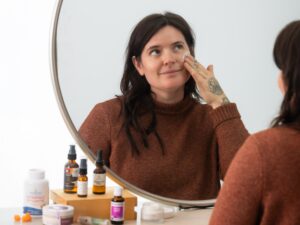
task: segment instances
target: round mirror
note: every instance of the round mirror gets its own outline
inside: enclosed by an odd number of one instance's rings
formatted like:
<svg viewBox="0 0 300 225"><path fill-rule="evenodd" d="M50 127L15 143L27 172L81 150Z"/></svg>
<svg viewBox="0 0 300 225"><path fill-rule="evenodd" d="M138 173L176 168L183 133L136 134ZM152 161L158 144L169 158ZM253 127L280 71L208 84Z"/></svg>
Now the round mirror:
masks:
<svg viewBox="0 0 300 225"><path fill-rule="evenodd" d="M151 13L161 13L167 11L179 14L190 24L196 35L195 55L205 66L211 63L215 65L215 73L230 100L236 103L245 125L251 133L267 126L272 114L278 106L280 96L275 84L276 69L272 61L271 55L273 43L277 33L283 25L293 19L293 15L297 15L296 8L290 4L286 7L280 7L270 1L270 5L257 1L252 1L244 5L237 0L218 4L208 1L196 6L194 1L143 1L133 0L117 2L102 2L95 0L82 1L78 0L59 0L57 6L53 23L51 43L51 60L54 85L60 108L67 125L76 141L91 161L95 162L95 156L77 132L95 105L113 98L117 95L121 95L120 86L125 58L125 52L131 31L140 20ZM177 205L210 206L214 204L215 199L198 198L186 200L178 194L178 198L172 198L149 191L134 185L109 168L107 168L110 178L137 194L150 199ZM193 182L193 177L188 168L180 168L185 171L189 182ZM132 171L133 176L136 171Z"/></svg>

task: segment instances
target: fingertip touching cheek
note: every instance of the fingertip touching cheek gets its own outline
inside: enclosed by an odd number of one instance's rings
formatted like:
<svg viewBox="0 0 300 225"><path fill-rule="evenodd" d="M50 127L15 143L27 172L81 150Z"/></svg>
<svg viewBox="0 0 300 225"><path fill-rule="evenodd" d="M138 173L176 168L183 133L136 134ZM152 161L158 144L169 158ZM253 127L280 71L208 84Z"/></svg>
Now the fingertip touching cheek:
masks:
<svg viewBox="0 0 300 225"><path fill-rule="evenodd" d="M181 61L183 64L186 56L191 55L189 50L187 51L185 51L182 56Z"/></svg>

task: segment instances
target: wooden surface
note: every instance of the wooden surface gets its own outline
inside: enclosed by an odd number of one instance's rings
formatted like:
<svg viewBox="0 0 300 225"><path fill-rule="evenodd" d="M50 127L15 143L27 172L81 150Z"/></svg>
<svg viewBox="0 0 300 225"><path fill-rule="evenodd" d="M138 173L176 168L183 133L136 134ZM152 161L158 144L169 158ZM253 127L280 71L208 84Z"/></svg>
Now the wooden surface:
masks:
<svg viewBox="0 0 300 225"><path fill-rule="evenodd" d="M110 204L113 197L114 189L113 187L106 187L106 193L102 195L97 195L92 193L91 187L88 191L88 197L78 197L76 193L72 194L64 193L62 189L56 190L50 190L50 199L52 199L54 203L74 206L74 219L76 220L79 215L84 216L88 216L98 218L103 218L110 219ZM125 214L124 218L127 220L135 220L136 216L134 208L137 204L137 197L132 194L127 190L123 190L123 196L125 199Z"/></svg>
<svg viewBox="0 0 300 225"><path fill-rule="evenodd" d="M206 225L209 223L209 219L212 211L212 209L200 209L202 210L182 211L178 212L175 217L166 220L162 223L145 222L143 221L142 220L141 225L151 225L155 224L172 225ZM3 225L15 225L19 224L20 225L21 223L14 222L13 219L14 214L21 214L22 210L19 208L0 208L0 224ZM42 219L40 218L34 218L32 222L27 223L23 223L23 224L28 225L42 225ZM134 220L128 220L123 224L128 225L137 225L136 221Z"/></svg>

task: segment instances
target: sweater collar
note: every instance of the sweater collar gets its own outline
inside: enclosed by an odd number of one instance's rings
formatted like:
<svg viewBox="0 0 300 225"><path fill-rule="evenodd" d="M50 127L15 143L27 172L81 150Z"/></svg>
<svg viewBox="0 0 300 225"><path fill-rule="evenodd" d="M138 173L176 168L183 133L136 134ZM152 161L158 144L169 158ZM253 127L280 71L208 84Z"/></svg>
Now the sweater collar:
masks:
<svg viewBox="0 0 300 225"><path fill-rule="evenodd" d="M189 96L185 96L184 99L177 103L171 104L162 103L154 100L155 110L155 111L159 113L170 114L177 114L182 113L190 108L196 101L197 100L195 100Z"/></svg>

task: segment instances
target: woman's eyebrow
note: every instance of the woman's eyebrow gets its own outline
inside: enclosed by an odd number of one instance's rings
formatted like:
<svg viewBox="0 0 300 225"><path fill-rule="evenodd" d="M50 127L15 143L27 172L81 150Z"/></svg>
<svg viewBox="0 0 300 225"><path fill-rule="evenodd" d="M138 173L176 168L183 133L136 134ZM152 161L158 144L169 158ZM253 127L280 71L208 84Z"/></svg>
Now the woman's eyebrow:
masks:
<svg viewBox="0 0 300 225"><path fill-rule="evenodd" d="M149 50L155 49L160 47L160 45L154 45L149 47L148 46L147 51L151 51Z"/></svg>
<svg viewBox="0 0 300 225"><path fill-rule="evenodd" d="M180 44L184 45L184 42L182 41L177 41L171 44L174 45Z"/></svg>
<svg viewBox="0 0 300 225"><path fill-rule="evenodd" d="M151 45L153 46L149 46L146 50L146 51L150 51L154 49L160 48L162 46L160 45ZM172 43L171 42L171 46L178 45L176 44L180 44L184 45L184 42L182 41L176 41Z"/></svg>

